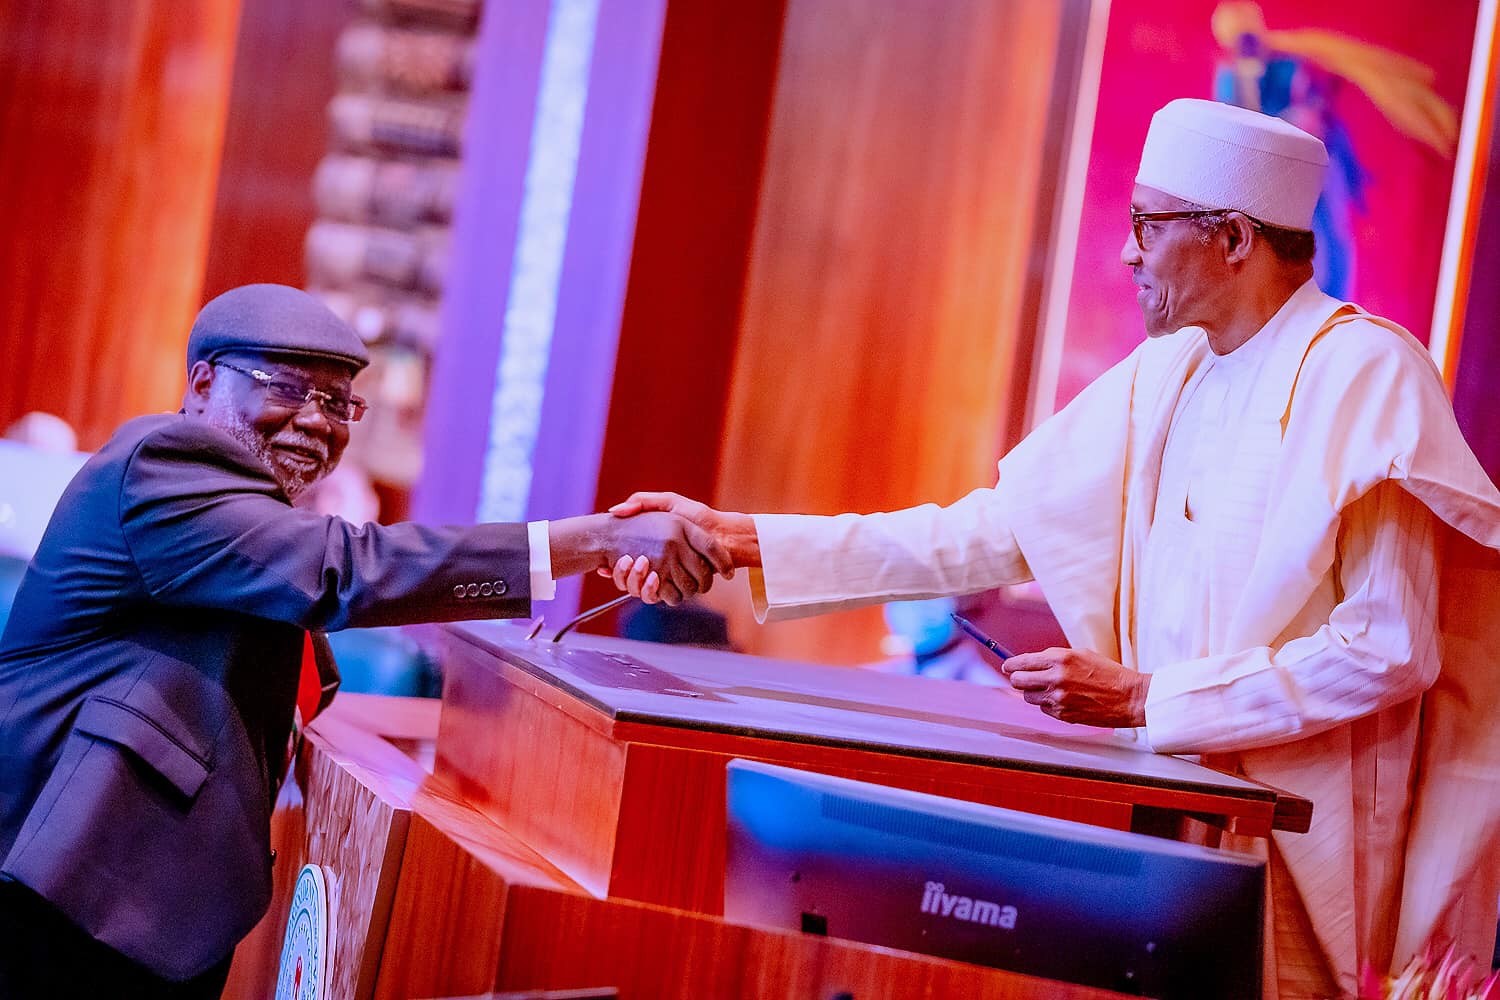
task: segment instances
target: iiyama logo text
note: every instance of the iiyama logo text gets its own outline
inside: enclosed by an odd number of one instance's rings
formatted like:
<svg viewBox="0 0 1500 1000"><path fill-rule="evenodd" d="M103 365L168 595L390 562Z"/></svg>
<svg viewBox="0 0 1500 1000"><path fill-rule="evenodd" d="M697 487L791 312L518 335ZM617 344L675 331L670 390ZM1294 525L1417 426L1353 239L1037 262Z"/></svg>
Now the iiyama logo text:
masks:
<svg viewBox="0 0 1500 1000"><path fill-rule="evenodd" d="M928 881L925 885L920 912L1007 929L1015 929L1018 914L1015 907L963 896L946 894L944 883Z"/></svg>

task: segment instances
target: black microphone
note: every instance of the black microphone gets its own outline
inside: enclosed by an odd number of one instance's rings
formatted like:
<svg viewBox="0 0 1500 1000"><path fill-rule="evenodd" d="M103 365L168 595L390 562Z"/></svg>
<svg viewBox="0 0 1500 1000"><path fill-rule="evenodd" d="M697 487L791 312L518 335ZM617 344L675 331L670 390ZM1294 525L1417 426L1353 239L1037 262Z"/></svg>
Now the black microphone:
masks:
<svg viewBox="0 0 1500 1000"><path fill-rule="evenodd" d="M633 595L624 594L605 603L584 611L564 625L553 637L551 641L555 643L560 641L564 635L579 625L624 604L633 599ZM528 640L535 639L540 632L545 623L545 618L539 617L528 634Z"/></svg>

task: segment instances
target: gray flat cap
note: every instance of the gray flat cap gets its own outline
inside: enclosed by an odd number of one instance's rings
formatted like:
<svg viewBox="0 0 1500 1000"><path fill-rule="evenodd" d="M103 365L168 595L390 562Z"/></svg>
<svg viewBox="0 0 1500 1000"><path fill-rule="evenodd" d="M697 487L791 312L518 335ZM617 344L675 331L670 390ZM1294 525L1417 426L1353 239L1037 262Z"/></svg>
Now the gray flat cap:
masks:
<svg viewBox="0 0 1500 1000"><path fill-rule="evenodd" d="M317 298L299 289L277 284L252 284L229 290L205 304L194 321L187 347L188 367L201 360L211 360L224 353L241 350L329 359L346 363L357 372L370 363L366 347L355 331Z"/></svg>

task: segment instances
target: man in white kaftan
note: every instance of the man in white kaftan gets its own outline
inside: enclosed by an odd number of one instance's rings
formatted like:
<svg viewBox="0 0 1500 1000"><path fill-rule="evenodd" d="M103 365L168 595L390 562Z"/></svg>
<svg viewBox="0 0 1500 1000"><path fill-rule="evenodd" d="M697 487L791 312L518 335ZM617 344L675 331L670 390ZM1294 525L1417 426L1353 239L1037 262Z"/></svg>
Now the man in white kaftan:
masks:
<svg viewBox="0 0 1500 1000"><path fill-rule="evenodd" d="M1461 439L1439 377L1423 347L1398 327L1324 295L1311 279L1309 222L1326 161L1319 141L1277 120L1206 101L1176 101L1158 113L1147 141L1122 260L1134 272L1150 338L1001 460L999 481L949 506L836 517L725 514L670 494L639 494L620 509L671 508L716 531L751 577L758 614L775 618L977 590L1036 578L1072 647L1013 657L1004 669L1029 701L1062 720L1129 728L1155 752L1204 754L1207 762L1307 797L1315 804L1309 833L1272 835L1267 993L1288 997L1354 996L1366 970L1383 975L1426 947L1448 945L1486 961L1494 940L1500 857L1500 497ZM616 579L650 598L649 566L621 562ZM1266 842L1230 837L1230 846L1267 853Z"/></svg>

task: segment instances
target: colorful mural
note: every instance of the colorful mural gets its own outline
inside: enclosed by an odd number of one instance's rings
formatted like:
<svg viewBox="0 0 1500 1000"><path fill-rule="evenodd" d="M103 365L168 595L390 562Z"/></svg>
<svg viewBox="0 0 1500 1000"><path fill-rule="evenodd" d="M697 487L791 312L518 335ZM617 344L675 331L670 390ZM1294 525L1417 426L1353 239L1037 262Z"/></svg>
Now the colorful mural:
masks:
<svg viewBox="0 0 1500 1000"><path fill-rule="evenodd" d="M1119 260L1134 173L1152 112L1177 97L1211 97L1278 114L1326 139L1332 166L1316 221L1320 246L1318 281L1331 294L1354 298L1367 308L1400 322L1425 342L1429 331L1453 170L1452 152L1466 82L1478 9L1478 0L1426 3L1403 0L1373 7L1340 0L1265 0L1261 4L1204 0L1112 0L1109 17L1055 406L1063 405L1106 368L1126 355L1144 336L1128 272Z"/></svg>

